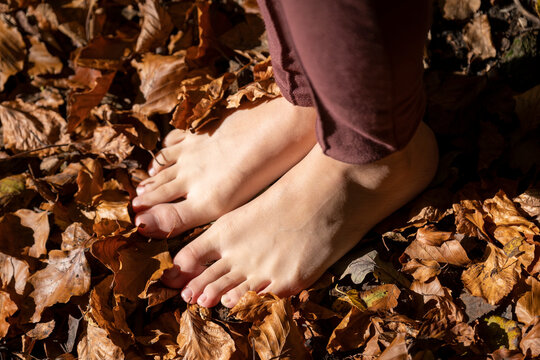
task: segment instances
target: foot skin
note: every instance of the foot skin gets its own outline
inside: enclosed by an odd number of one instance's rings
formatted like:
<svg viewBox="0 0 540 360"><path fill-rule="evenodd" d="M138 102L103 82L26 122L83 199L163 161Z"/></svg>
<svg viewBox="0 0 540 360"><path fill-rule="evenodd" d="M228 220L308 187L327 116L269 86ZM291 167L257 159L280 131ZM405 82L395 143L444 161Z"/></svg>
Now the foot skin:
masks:
<svg viewBox="0 0 540 360"><path fill-rule="evenodd" d="M193 134L178 130L172 131L164 140L164 148L149 167L150 178L142 182L137 189L138 196L133 199L132 205L137 214L135 220L140 232L149 237L164 238L176 235L191 228L208 223L243 204L273 182L303 158L316 143L315 130L316 111L312 108L294 106L283 98L277 98L251 108L245 108L232 113L216 128L202 134Z"/></svg>
<svg viewBox="0 0 540 360"><path fill-rule="evenodd" d="M280 296L288 296L297 293L311 284L329 267L355 245L371 227L410 200L426 187L435 173L438 159L437 146L431 131L423 122L411 141L404 149L377 162L365 165L350 165L332 159L324 155L316 144L307 156L260 196L243 206L219 218L206 232L186 246L176 256L174 261L177 266L165 273L163 280L169 287L183 288L182 295L185 301L208 307L216 305L220 300L227 307L233 307L246 291L271 292Z"/></svg>

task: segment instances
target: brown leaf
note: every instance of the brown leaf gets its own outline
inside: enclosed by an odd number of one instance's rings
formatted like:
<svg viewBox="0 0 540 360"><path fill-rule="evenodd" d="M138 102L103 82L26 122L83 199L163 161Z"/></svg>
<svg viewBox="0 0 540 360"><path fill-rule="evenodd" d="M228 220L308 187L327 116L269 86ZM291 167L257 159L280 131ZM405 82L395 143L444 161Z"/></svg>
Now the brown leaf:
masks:
<svg viewBox="0 0 540 360"><path fill-rule="evenodd" d="M485 214L481 204L475 200L463 200L458 204L453 204L453 208L455 216L455 224L457 233L480 238L489 242L490 236L486 233L484 218Z"/></svg>
<svg viewBox="0 0 540 360"><path fill-rule="evenodd" d="M53 331L56 325L54 320L44 323L39 323L31 330L27 332L26 331L26 335L37 340L42 340L47 338Z"/></svg>
<svg viewBox="0 0 540 360"><path fill-rule="evenodd" d="M146 291L150 285L158 280L165 270L173 266L172 260L167 246L167 242L163 240L154 240L149 242L132 240L128 245L118 249L120 268L115 274L115 294L122 296L133 301L146 295Z"/></svg>
<svg viewBox="0 0 540 360"><path fill-rule="evenodd" d="M337 351L346 351L358 348L365 344L367 340L371 337L372 318L373 314L368 311L361 311L355 307L352 307L347 315L342 320L338 326L334 329L330 337L326 348L329 353L333 353Z"/></svg>
<svg viewBox="0 0 540 360"><path fill-rule="evenodd" d="M96 323L100 328L105 330L112 342L122 348L126 348L133 343L133 334L129 326L126 321L126 313L121 303L118 298L113 296L112 288L114 276L110 275L93 288L90 294L89 305L89 315Z"/></svg>
<svg viewBox="0 0 540 360"><path fill-rule="evenodd" d="M463 35L463 39L470 50L468 56L469 60L476 59L484 60L496 56L496 50L493 45L491 38L491 29L487 15L484 14L477 16L464 28Z"/></svg>
<svg viewBox="0 0 540 360"><path fill-rule="evenodd" d="M0 290L0 340L6 336L10 326L10 323L6 320L18 310L18 306L11 299L9 293Z"/></svg>
<svg viewBox="0 0 540 360"><path fill-rule="evenodd" d="M522 216L519 213L512 201L508 198L504 192L500 191L491 199L485 200L483 206L485 211L490 215L493 222L497 227L494 232L494 237L501 243L505 245L514 238L523 235L536 235L540 234L539 228L533 223L527 220Z"/></svg>
<svg viewBox="0 0 540 360"><path fill-rule="evenodd" d="M534 277L530 276L525 282L532 288L521 296L517 301L515 309L515 313L518 319L521 323L528 324L532 323L536 317L540 316L540 281L536 280Z"/></svg>
<svg viewBox="0 0 540 360"><path fill-rule="evenodd" d="M26 47L21 35L15 26L11 25L14 21L1 13L0 18L0 53L2 56L0 59L0 92L4 91L4 86L10 76L14 75L23 69L25 56L26 56Z"/></svg>
<svg viewBox="0 0 540 360"><path fill-rule="evenodd" d="M540 337L540 317L536 317L532 323L528 326L523 328L523 334L522 339L520 343L520 347L524 354L531 358L538 358L540 355L540 343L538 340Z"/></svg>
<svg viewBox="0 0 540 360"><path fill-rule="evenodd" d="M296 324L293 319L291 306L289 299L280 299L272 302L270 309L270 313L260 322L256 322L252 327L250 331L249 337L254 345L254 349L262 360L268 360L277 358L282 359L303 359L307 357L307 352L304 346L304 340Z"/></svg>
<svg viewBox="0 0 540 360"><path fill-rule="evenodd" d="M131 223L131 218L129 212L130 201L129 197L126 193L116 190L105 190L94 199L95 207L94 230L98 236L104 236L102 235L112 236L116 235L130 227Z"/></svg>
<svg viewBox="0 0 540 360"><path fill-rule="evenodd" d="M378 359L381 360L408 360L408 353L405 334L401 333L398 333L392 342L383 352Z"/></svg>
<svg viewBox="0 0 540 360"><path fill-rule="evenodd" d="M518 350L521 338L521 333L519 325L516 321L509 320L500 316L493 315L488 318L484 319L487 325L486 331L488 338L487 342L499 347L502 341L504 345L508 350Z"/></svg>
<svg viewBox="0 0 540 360"><path fill-rule="evenodd" d="M523 193L517 197L512 200L520 205L520 209L527 213L531 217L540 220L540 190L532 188L527 190Z"/></svg>
<svg viewBox="0 0 540 360"><path fill-rule="evenodd" d="M248 322L253 322L260 321L270 313L272 304L280 298L272 294L263 294L259 295L253 291L247 291L234 307L230 310L229 315L236 318L236 319Z"/></svg>
<svg viewBox="0 0 540 360"><path fill-rule="evenodd" d="M118 235L120 236L108 237L102 240L98 240L91 245L91 254L95 257L100 261L108 268L115 273L116 273L120 270L119 253L118 254L119 249L127 245L129 240L125 237Z"/></svg>
<svg viewBox="0 0 540 360"><path fill-rule="evenodd" d="M442 233L437 231L431 240L428 237L425 232L423 233L419 231L422 236L416 238L407 248L404 253L413 259L426 260L432 260L441 263L447 263L458 266L464 266L471 262L460 242L452 237L451 240L443 241L440 246L435 246L427 244L426 242L439 242L443 239L449 238L447 232L442 232L443 236L438 234Z"/></svg>
<svg viewBox="0 0 540 360"><path fill-rule="evenodd" d="M226 360L230 359L235 350L235 346L234 342L228 333L219 325L207 318L201 317L199 313L200 309L198 305L188 305L188 307L181 316L180 323L180 330L177 338L177 342L180 347L180 352L182 359L189 360Z"/></svg>
<svg viewBox="0 0 540 360"><path fill-rule="evenodd" d="M23 255L27 255L34 244L34 236L32 229L23 225L21 222L21 218L14 214L9 213L0 218L0 251L5 254L19 258Z"/></svg>
<svg viewBox="0 0 540 360"><path fill-rule="evenodd" d="M71 224L66 228L62 234L62 239L61 250L67 251L82 247L86 248L89 244L91 237L86 231L83 227L81 223L76 222Z"/></svg>
<svg viewBox="0 0 540 360"><path fill-rule="evenodd" d="M163 114L169 113L177 105L182 81L185 79L188 69L183 56L165 56L148 53L143 55L142 59L139 63L134 59L131 64L136 68L141 82L140 86L140 90L144 98L140 104L135 104L133 108L134 112L140 112L146 115L150 115L158 113Z"/></svg>
<svg viewBox="0 0 540 360"><path fill-rule="evenodd" d="M135 51L141 53L152 50L164 44L173 28L173 24L169 15L165 9L160 4L159 0L145 0L143 5L139 7L143 17L141 32L137 40Z"/></svg>
<svg viewBox="0 0 540 360"><path fill-rule="evenodd" d="M481 0L445 0L440 3L442 10L444 18L450 20L465 20L479 10L481 4Z"/></svg>
<svg viewBox="0 0 540 360"><path fill-rule="evenodd" d="M444 231L438 231L435 226L431 225L427 225L417 230L416 239L420 242L427 245L440 247L445 241L453 239L453 233Z"/></svg>
<svg viewBox="0 0 540 360"><path fill-rule="evenodd" d="M33 230L33 234L34 244L29 250L28 254L33 257L39 258L41 255L45 255L47 253L46 244L50 230L47 212L37 212L27 209L21 209L13 213L20 218L21 225Z"/></svg>
<svg viewBox="0 0 540 360"><path fill-rule="evenodd" d="M2 284L2 288L5 289L9 286L13 286L13 288L17 294L22 295L25 289L27 281L30 275L28 263L15 257L0 253L0 279Z"/></svg>
<svg viewBox="0 0 540 360"><path fill-rule="evenodd" d="M61 61L58 57L51 55L47 49L44 43L40 42L38 38L32 35L29 39L30 39L31 46L28 59L28 61L34 65L28 70L28 74L32 76L50 74L58 74L62 71L63 65Z"/></svg>
<svg viewBox="0 0 540 360"><path fill-rule="evenodd" d="M113 128L118 132L123 134L135 145L143 148L147 150L154 150L160 135L159 131L156 125L153 121L149 120L147 116L141 113L124 112L122 113L116 113L117 117L114 118Z"/></svg>
<svg viewBox="0 0 540 360"><path fill-rule="evenodd" d="M124 360L124 354L121 349L112 342L108 337L106 331L97 326L93 321L89 319L86 333L77 346L77 352L79 356L79 359L92 360Z"/></svg>
<svg viewBox="0 0 540 360"><path fill-rule="evenodd" d="M205 56L208 49L209 48L212 35L212 29L210 19L210 7L211 1L207 0L203 0L201 1L197 1L195 4L197 11L197 19L199 38L199 44L191 47L187 49L186 57L191 60L197 60L202 58Z"/></svg>
<svg viewBox="0 0 540 360"><path fill-rule="evenodd" d="M86 141L82 141L78 142L77 147L85 152L97 155L107 160L111 163L117 164L120 163L130 155L133 149L129 140L124 134L117 132L110 124L105 126L100 126L93 130L93 134L92 138Z"/></svg>
<svg viewBox="0 0 540 360"><path fill-rule="evenodd" d="M86 259L84 247L66 252L58 250L50 250L47 262L47 267L38 271L30 277L28 281L34 286L34 291L29 295L34 298L36 308L31 320L33 322L38 322L44 309L57 303L66 303L71 297L85 294L90 288L90 268Z"/></svg>
<svg viewBox="0 0 540 360"><path fill-rule="evenodd" d="M101 193L104 182L102 165L96 160L88 158L82 160L81 163L83 167L79 172L77 178L78 191L75 195L75 201L76 201L87 206L91 205L95 196Z"/></svg>
<svg viewBox="0 0 540 360"><path fill-rule="evenodd" d="M104 70L119 70L122 68L124 59L129 55L131 43L122 39L99 36L91 40L87 46L77 49L74 62L75 62L76 66Z"/></svg>
<svg viewBox="0 0 540 360"><path fill-rule="evenodd" d="M66 133L66 122L57 112L44 109L17 99L16 101L7 101L0 104L0 122L2 123L4 144L6 148L16 152L40 149L50 145L61 144L65 144L69 142L69 137ZM53 154L57 149L52 148L40 150L34 154L43 155Z"/></svg>
<svg viewBox="0 0 540 360"><path fill-rule="evenodd" d="M235 108L239 107L244 97L249 101L253 102L258 99L265 98L274 98L281 95L280 89L274 81L272 67L269 59L254 66L254 82L246 85L233 94L229 95L226 100L227 102L227 108Z"/></svg>
<svg viewBox="0 0 540 360"><path fill-rule="evenodd" d="M55 174L47 176L42 179L53 186L55 188L60 191L65 187L69 187L69 185L75 184L79 173L83 167L81 163L75 162L69 164L61 171Z"/></svg>
<svg viewBox="0 0 540 360"><path fill-rule="evenodd" d="M376 262L376 258L378 254L376 250L373 250L352 261L347 267L339 279L343 279L346 275L351 275L351 279L355 284L359 284L363 282L366 276L374 271L377 265Z"/></svg>
<svg viewBox="0 0 540 360"><path fill-rule="evenodd" d="M178 98L180 102L173 115L171 122L172 125L179 129L195 131L211 121L220 118L213 111L214 107L220 103L226 91L236 77L231 73L226 73L215 80L206 74L192 77L188 76L186 80L182 81Z"/></svg>
<svg viewBox="0 0 540 360"><path fill-rule="evenodd" d="M398 298L400 294L400 291L396 285L392 284L385 284L383 285L379 285L373 288L368 290L361 293L361 298L367 306L368 310L373 311L388 311L394 308L398 303Z"/></svg>
<svg viewBox="0 0 540 360"><path fill-rule="evenodd" d="M438 262L434 260L422 260L412 259L403 266L402 271L412 275L414 279L420 282L426 282L436 276L440 273L440 266Z"/></svg>
<svg viewBox="0 0 540 360"><path fill-rule="evenodd" d="M75 74L70 79L74 87L83 89L81 90L72 90L68 97L67 113L68 125L68 132L72 132L82 121L86 119L90 112L95 106L99 105L103 97L107 92L115 76L115 71L109 72L83 67L75 66Z"/></svg>
<svg viewBox="0 0 540 360"><path fill-rule="evenodd" d="M480 296L487 300L490 304L495 305L505 296L510 292L516 283L520 269L519 268L519 263L516 259L508 257L503 250L488 242L485 255L485 261L473 264L463 272L461 279L466 287L473 296Z"/></svg>

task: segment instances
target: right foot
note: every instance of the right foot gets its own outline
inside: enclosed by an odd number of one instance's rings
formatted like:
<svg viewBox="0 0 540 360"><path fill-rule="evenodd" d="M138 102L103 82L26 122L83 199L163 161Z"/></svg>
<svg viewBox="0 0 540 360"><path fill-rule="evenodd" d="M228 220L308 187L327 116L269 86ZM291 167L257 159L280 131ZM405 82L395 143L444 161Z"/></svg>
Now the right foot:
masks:
<svg viewBox="0 0 540 360"><path fill-rule="evenodd" d="M142 182L137 189L138 196L132 202L136 214L135 223L142 234L151 237L163 238L179 234L191 228L208 223L245 203L300 161L316 143L315 130L316 110L312 108L294 106L283 98L276 98L252 108L238 110L227 117L217 129L201 134L194 134L174 129L164 140L164 147L149 167L150 178Z"/></svg>

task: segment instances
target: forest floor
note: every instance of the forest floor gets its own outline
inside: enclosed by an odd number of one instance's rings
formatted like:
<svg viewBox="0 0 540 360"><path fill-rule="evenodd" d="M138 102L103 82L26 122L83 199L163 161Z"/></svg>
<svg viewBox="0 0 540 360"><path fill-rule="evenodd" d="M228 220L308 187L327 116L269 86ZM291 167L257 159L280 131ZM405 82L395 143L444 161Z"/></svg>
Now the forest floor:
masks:
<svg viewBox="0 0 540 360"><path fill-rule="evenodd" d="M428 103L425 120L438 136L441 164L429 189L367 233L364 240L325 274L315 285L285 300L270 294L247 293L233 310L218 305L210 310L183 302L177 290L164 287L159 280L164 270L172 266L171 256L208 227L202 227L168 240L146 239L135 230L130 203L138 183L147 177L145 170L161 145L160 140L174 127L196 132L246 101L263 101L280 95L272 75L263 24L254 1L62 0L0 0L0 359L343 359L531 359L540 357L540 20L535 1L488 0L443 0L436 3L424 61Z"/></svg>

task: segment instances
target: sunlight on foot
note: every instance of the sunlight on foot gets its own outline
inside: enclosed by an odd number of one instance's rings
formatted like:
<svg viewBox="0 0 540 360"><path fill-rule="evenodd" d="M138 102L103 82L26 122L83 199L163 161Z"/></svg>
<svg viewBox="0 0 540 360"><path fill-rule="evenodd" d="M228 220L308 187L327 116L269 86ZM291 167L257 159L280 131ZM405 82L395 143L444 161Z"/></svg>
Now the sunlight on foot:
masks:
<svg viewBox="0 0 540 360"><path fill-rule="evenodd" d="M315 144L315 109L295 106L283 98L277 98L251 108L244 108L229 115L217 128L198 134L175 130L164 139L164 146L150 166L148 171L151 176L137 187L137 195L132 204L137 214L135 220L140 232L146 236L163 238L176 235L191 228L211 222L227 212L243 204L279 177L304 157Z"/></svg>
<svg viewBox="0 0 540 360"><path fill-rule="evenodd" d="M186 246L176 256L174 261L178 266L169 272L163 280L169 287L183 288L181 295L186 302L199 304L206 307L215 306L220 300L227 307L233 307L246 291L271 292L280 296L288 296L297 293L314 282L330 266L354 246L371 227L413 198L429 184L436 170L438 156L436 144L431 130L422 122L410 143L402 150L374 163L363 165L352 165L339 162L324 155L317 144L308 155L261 195L247 204L219 218L206 232Z"/></svg>

